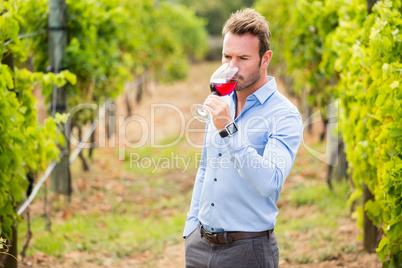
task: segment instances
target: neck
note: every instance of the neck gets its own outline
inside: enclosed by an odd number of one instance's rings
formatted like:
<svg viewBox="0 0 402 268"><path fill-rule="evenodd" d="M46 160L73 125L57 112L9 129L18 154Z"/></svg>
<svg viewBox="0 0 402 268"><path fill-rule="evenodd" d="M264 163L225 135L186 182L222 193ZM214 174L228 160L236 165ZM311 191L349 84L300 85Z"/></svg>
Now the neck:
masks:
<svg viewBox="0 0 402 268"><path fill-rule="evenodd" d="M236 107L236 113L235 117L237 118L239 116L245 105L247 97L254 93L255 92L265 84L268 82L268 79L266 74L265 73L264 79L261 79L254 84L249 87L244 89L244 90L234 92L236 93L237 100Z"/></svg>
<svg viewBox="0 0 402 268"><path fill-rule="evenodd" d="M268 82L268 79L266 73L263 78L263 79L258 80L257 82L247 88L244 89L240 91L236 91L237 100L238 104L240 102L244 104L246 101L247 97L251 95Z"/></svg>

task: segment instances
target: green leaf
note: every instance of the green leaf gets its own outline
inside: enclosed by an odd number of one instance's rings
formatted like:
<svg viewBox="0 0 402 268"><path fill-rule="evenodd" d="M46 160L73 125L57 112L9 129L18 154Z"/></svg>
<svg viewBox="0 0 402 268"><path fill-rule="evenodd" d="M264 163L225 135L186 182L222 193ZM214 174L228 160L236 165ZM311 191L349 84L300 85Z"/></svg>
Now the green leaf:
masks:
<svg viewBox="0 0 402 268"><path fill-rule="evenodd" d="M399 87L399 81L393 81L393 82L390 86L390 88L394 89Z"/></svg>
<svg viewBox="0 0 402 268"><path fill-rule="evenodd" d="M390 129L390 137L397 137L402 136L402 129L398 128L392 128L394 129Z"/></svg>
<svg viewBox="0 0 402 268"><path fill-rule="evenodd" d="M378 105L378 107L381 106L383 104L387 96L386 94L379 94L377 98L375 103L377 107Z"/></svg>
<svg viewBox="0 0 402 268"><path fill-rule="evenodd" d="M28 109L29 108L25 106L21 106L19 109L19 111L21 114L25 114Z"/></svg>
<svg viewBox="0 0 402 268"><path fill-rule="evenodd" d="M395 238L397 239L402 237L402 222L397 222L391 226L387 232L387 236L395 239Z"/></svg>
<svg viewBox="0 0 402 268"><path fill-rule="evenodd" d="M390 242L388 237L384 237L380 242L378 248L377 247L376 251L380 260L383 262L385 261L389 252L388 246Z"/></svg>
<svg viewBox="0 0 402 268"><path fill-rule="evenodd" d="M61 72L64 77L71 85L75 85L77 83L77 79L76 75L68 71L63 71Z"/></svg>

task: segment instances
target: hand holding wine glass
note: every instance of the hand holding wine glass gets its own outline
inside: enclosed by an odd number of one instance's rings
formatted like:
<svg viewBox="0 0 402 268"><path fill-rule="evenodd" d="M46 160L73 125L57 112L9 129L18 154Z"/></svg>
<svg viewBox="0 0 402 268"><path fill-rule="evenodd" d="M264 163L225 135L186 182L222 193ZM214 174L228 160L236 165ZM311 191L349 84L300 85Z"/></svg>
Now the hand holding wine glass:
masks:
<svg viewBox="0 0 402 268"><path fill-rule="evenodd" d="M230 67L228 63L225 63L216 70L213 74L210 80L210 87L212 94L219 96L225 96L233 92L237 84L238 80L236 75L238 71L238 67ZM192 113L195 118L202 122L206 122L210 120L211 114L203 105L199 104L194 104L191 108Z"/></svg>

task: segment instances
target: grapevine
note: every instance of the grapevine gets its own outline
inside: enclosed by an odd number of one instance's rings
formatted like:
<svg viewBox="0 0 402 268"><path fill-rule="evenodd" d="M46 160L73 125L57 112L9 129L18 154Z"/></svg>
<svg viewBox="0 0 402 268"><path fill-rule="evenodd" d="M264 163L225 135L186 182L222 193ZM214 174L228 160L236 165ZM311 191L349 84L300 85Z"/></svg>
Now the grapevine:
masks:
<svg viewBox="0 0 402 268"><path fill-rule="evenodd" d="M378 1L374 6L371 14L368 14L366 1L360 0L345 1L307 0L286 1L275 4L280 14L266 8L274 6L272 0L259 0L256 5L269 19L281 18L282 24L275 24L281 46L281 50L274 51L283 62L276 66L289 68L285 70L294 82L292 90L297 92L306 85L310 92L310 99L315 106L323 105L328 99L328 93L333 94L340 102L339 127L346 145L347 158L356 190L350 201L356 200L362 195L365 184L374 195L374 199L364 204L363 209L358 209L358 222L362 222L363 210L378 228L382 230L383 236L376 251L380 259L384 263L384 267L398 267L402 261L402 176L402 53L402 12L401 2L388 0ZM292 11L284 9L290 4L294 6ZM291 37L285 41L286 36Z"/></svg>
<svg viewBox="0 0 402 268"><path fill-rule="evenodd" d="M57 132L56 119L50 118L43 125L39 124L36 117L35 99L31 93L35 85L50 89L54 83L61 86L68 82L75 83L75 76L68 71L64 71L57 75L38 72L32 72L24 68L17 67L13 70L5 64L0 64L0 179L0 234L11 238L11 230L21 219L16 213L15 208L20 202L28 186L26 175L28 171L37 172L45 169L50 160L58 159L58 149L57 145L61 140L61 135ZM26 22L19 14L14 1L7 2L1 2L0 19L0 44L8 42L7 45L0 45L0 58L13 54L16 60L23 61L27 56L23 45L18 37L20 26Z"/></svg>
<svg viewBox="0 0 402 268"><path fill-rule="evenodd" d="M44 125L39 124L36 117L35 100L32 94L33 87L40 87L48 102L54 85L67 87L69 108L83 102L96 102L117 97L122 91L124 83L137 77L145 71L151 71L159 81L171 81L182 78L186 75L189 57L194 60L202 58L206 50L206 32L204 28L205 22L195 17L194 13L182 6L171 6L163 4L156 9L152 1L134 1L128 0L112 1L79 1L67 0L67 15L68 43L62 65L63 71L58 74L47 73L48 61L47 23L48 17L48 0L0 1L0 54L2 58L12 54L16 60L15 70L2 63L0 67L0 233L11 238L11 227L16 225L21 219L15 214L15 209L22 199L28 185L25 173L42 171L50 161L59 157L58 145L64 140L58 131L56 119L48 118ZM94 116L85 113L79 116L79 124L83 125ZM24 68L27 58L32 58L34 72ZM26 33L34 38L19 39L20 33Z"/></svg>

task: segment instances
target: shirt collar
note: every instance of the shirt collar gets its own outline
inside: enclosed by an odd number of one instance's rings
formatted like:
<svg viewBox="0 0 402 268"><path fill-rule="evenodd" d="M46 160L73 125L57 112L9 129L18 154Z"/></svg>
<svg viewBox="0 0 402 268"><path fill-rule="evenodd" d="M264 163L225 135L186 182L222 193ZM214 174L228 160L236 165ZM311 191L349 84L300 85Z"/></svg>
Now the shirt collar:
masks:
<svg viewBox="0 0 402 268"><path fill-rule="evenodd" d="M268 80L269 81L251 95L253 95L256 96L260 103L261 104L263 104L277 89L275 78L271 76L267 76Z"/></svg>
<svg viewBox="0 0 402 268"><path fill-rule="evenodd" d="M249 96L253 96L254 95L260 103L261 104L265 103L265 102L277 89L275 78L271 76L267 76L268 80L268 82L261 87L252 94ZM232 97L233 98L235 102L235 98L236 100L236 95L234 91Z"/></svg>

